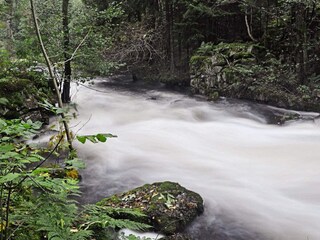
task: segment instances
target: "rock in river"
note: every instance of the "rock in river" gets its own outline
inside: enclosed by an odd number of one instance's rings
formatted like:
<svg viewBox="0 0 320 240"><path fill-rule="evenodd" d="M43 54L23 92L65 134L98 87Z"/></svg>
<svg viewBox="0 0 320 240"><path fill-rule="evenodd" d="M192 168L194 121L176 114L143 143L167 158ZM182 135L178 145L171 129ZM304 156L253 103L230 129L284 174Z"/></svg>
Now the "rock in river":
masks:
<svg viewBox="0 0 320 240"><path fill-rule="evenodd" d="M121 194L116 194L108 198L101 200L97 205L110 206L120 208L130 208L138 210L145 214L145 217L130 219L133 220L151 225L155 231L160 232L167 235L171 235L181 231L199 215L204 212L203 201L200 195L183 187L177 183L167 181L165 182L159 182L142 186Z"/></svg>

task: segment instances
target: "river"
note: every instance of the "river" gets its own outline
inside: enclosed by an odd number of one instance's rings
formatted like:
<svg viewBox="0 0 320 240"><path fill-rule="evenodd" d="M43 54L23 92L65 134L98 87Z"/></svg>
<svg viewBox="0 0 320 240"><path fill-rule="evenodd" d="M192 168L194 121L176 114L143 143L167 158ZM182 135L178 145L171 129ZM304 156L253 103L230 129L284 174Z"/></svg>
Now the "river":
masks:
<svg viewBox="0 0 320 240"><path fill-rule="evenodd" d="M205 212L188 230L196 239L205 240L320 240L320 126L315 120L293 121L281 126L268 124L266 116L256 105L243 102L230 103L227 99L212 103L180 93L163 90L144 89L140 86L133 88L101 79L94 85L79 86L73 89L73 101L77 104L78 116L72 123L75 131L79 129L79 134L112 133L119 137L97 144L76 144L80 156L86 161L87 167L82 173L83 202L93 202L115 193L125 191L143 184L167 180L178 182L183 186L202 195L205 201Z"/></svg>

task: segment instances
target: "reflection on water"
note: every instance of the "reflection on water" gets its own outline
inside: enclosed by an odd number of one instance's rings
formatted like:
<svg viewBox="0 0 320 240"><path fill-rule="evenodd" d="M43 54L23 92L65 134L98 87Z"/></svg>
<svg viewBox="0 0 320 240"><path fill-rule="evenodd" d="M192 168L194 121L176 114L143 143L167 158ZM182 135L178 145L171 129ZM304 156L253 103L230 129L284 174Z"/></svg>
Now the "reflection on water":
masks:
<svg viewBox="0 0 320 240"><path fill-rule="evenodd" d="M79 116L73 124L80 126L90 119L88 123L81 128L80 134L89 134L109 132L118 135L118 139L110 139L104 144L76 144L82 158L87 161L87 168L83 173L82 185L85 192L82 202L93 202L114 193L124 191L143 184L166 180L175 181L188 188L197 192L203 196L206 206L205 213L190 229L196 239L213 239L240 240L244 239L315 240L320 239L320 143L320 128L314 121L302 121L282 126L268 125L262 113L245 103L230 104L226 100L216 104L190 98L182 94L160 91L133 91L103 87L101 83L94 86L99 92L80 86L73 100L78 104Z"/></svg>

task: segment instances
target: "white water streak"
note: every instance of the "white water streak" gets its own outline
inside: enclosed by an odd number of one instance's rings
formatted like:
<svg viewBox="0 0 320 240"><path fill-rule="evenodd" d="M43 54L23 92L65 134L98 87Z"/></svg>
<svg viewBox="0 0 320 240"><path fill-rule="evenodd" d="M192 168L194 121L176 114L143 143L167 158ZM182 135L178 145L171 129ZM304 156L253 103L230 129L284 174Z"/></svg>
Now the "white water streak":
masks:
<svg viewBox="0 0 320 240"><path fill-rule="evenodd" d="M320 240L320 127L313 122L300 122L285 126L266 125L262 117L243 108L220 104L212 104L189 98L184 95L155 91L144 94L136 94L105 89L108 93L95 92L81 86L74 100L78 104L79 116L74 122L84 123L92 114L91 121L81 129L81 134L92 134L102 132L109 132L118 135L118 139L110 139L104 144L77 144L80 153L86 160L88 167L84 173L83 184L91 189L89 194L99 196L125 190L146 183L167 180L178 182L182 185L201 194L205 198L207 223L214 224L226 215L231 223L231 229L239 227L260 234L268 239L291 240ZM146 100L150 95L157 96L157 100Z"/></svg>

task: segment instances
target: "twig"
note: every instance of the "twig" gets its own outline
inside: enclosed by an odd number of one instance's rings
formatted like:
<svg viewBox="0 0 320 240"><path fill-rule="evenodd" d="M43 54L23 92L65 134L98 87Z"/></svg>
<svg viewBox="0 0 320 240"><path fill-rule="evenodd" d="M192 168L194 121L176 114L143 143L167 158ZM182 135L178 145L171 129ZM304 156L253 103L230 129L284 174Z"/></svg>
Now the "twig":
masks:
<svg viewBox="0 0 320 240"><path fill-rule="evenodd" d="M58 62L53 65L55 66L59 64L64 64L64 63L72 61L75 57L76 54L79 49L83 44L89 35L89 34L91 31L91 29L90 29L85 36L81 41L72 54L70 58L64 61Z"/></svg>
<svg viewBox="0 0 320 240"><path fill-rule="evenodd" d="M82 129L83 129L83 127L87 125L91 119L92 118L92 114L91 114L87 121L79 128L75 134L75 136L76 136L78 132ZM74 138L75 138L75 137L74 136Z"/></svg>

